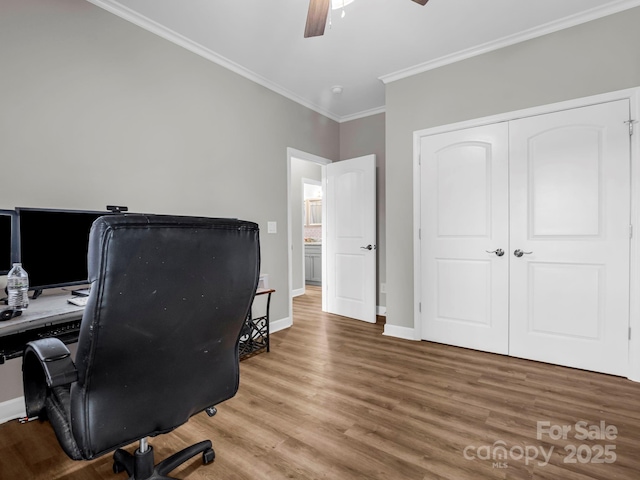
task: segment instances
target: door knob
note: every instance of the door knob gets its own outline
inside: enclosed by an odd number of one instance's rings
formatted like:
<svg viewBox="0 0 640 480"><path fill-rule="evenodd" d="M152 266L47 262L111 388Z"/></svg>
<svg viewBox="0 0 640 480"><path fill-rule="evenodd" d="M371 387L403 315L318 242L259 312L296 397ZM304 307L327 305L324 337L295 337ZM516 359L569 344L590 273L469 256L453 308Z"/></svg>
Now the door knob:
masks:
<svg viewBox="0 0 640 480"><path fill-rule="evenodd" d="M495 253L497 257L498 255L499 257L504 255L504 250L499 248L493 251L485 251L488 253Z"/></svg>
<svg viewBox="0 0 640 480"><path fill-rule="evenodd" d="M526 254L531 254L534 252L525 252L519 249L517 249L514 251L514 255L519 258Z"/></svg>
<svg viewBox="0 0 640 480"><path fill-rule="evenodd" d="M363 246L359 247L362 249L371 250L375 248L375 246L373 246L370 244L365 247Z"/></svg>

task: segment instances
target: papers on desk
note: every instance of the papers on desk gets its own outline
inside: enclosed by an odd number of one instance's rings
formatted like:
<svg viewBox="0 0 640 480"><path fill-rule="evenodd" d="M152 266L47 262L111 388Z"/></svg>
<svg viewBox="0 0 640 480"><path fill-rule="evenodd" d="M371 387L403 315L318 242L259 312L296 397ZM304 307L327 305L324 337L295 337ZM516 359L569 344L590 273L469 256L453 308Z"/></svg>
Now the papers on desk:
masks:
<svg viewBox="0 0 640 480"><path fill-rule="evenodd" d="M67 299L68 303L78 306L82 306L82 307L86 306L89 297L85 296L78 296Z"/></svg>

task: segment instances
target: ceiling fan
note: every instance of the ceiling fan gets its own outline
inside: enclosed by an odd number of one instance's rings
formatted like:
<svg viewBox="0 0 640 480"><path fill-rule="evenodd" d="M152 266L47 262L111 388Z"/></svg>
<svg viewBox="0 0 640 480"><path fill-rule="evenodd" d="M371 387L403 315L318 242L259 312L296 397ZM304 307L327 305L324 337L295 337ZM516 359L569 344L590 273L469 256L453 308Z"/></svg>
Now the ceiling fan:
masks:
<svg viewBox="0 0 640 480"><path fill-rule="evenodd" d="M331 4L331 0L310 0L308 13L304 36L305 38L323 35L325 28L328 14ZM427 0L412 0L415 2L423 6L429 1Z"/></svg>

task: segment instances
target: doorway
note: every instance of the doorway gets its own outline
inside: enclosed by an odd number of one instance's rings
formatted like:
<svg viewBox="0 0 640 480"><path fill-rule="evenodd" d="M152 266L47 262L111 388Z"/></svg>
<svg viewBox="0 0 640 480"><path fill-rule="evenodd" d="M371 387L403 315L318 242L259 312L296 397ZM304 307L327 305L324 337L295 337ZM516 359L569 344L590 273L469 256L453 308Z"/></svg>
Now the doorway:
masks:
<svg viewBox="0 0 640 480"><path fill-rule="evenodd" d="M322 215L323 207L323 195L322 180L323 173L319 167L319 179L311 179L303 177L302 181L303 197L302 227L303 247L303 288L306 294L306 289L308 285L318 286L322 286L322 255L323 221Z"/></svg>
<svg viewBox="0 0 640 480"><path fill-rule="evenodd" d="M297 166L308 167L312 164L320 164L322 168L322 184L323 200L321 204L322 231L321 262L322 305L324 311L373 323L376 321L376 254L377 250L376 231L376 157L372 154L333 163L325 159L288 148L288 214L290 319L292 314L292 300L294 295L303 293L300 287L294 288L294 280L302 287L304 281L303 253L295 251L304 243L294 239L302 229L293 226L298 222L302 223L303 213L292 213L303 208L302 196L294 195L295 190L303 185L303 174L297 172ZM294 268L298 259L302 260L299 267ZM295 275L302 273L296 280Z"/></svg>
<svg viewBox="0 0 640 480"><path fill-rule="evenodd" d="M289 290L290 294L289 311L289 318L292 319L293 304L292 298L305 294L305 249L304 235L305 214L304 183L319 184L321 192L325 166L331 163L331 160L288 147L287 152L288 198L288 234L289 256ZM317 239L317 235L308 237Z"/></svg>

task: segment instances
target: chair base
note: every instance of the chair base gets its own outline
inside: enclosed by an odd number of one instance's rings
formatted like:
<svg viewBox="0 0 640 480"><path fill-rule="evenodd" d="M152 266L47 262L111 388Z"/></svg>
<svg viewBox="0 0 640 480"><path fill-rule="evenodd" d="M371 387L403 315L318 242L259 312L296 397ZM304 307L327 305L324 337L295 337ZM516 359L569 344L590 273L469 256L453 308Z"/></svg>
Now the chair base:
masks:
<svg viewBox="0 0 640 480"><path fill-rule="evenodd" d="M172 477L165 476L170 472L188 460L202 452L203 461L204 465L213 462L215 454L210 440L205 440L184 449L172 455L161 462L154 466L154 460L153 447L149 446L145 452L141 452L138 448L133 455L121 449L116 450L113 457L114 461L113 466L114 473L119 473L125 471L129 474L129 480L177 480Z"/></svg>

